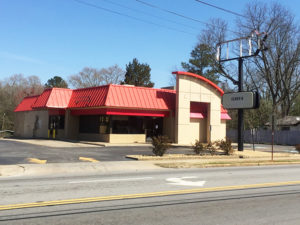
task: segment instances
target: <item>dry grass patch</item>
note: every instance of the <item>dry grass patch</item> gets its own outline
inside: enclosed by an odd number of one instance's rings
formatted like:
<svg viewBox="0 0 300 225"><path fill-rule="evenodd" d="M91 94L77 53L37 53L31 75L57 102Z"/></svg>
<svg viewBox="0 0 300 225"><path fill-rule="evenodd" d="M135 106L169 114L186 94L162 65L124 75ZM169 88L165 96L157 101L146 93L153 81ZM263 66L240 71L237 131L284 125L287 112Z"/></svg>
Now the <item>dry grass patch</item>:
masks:
<svg viewBox="0 0 300 225"><path fill-rule="evenodd" d="M161 163L154 164L163 168L199 168L218 167L228 167L249 166L254 166L273 165L277 165L296 164L300 164L300 160L276 160L272 161L268 160L249 160L245 161L234 161L204 162L181 162Z"/></svg>

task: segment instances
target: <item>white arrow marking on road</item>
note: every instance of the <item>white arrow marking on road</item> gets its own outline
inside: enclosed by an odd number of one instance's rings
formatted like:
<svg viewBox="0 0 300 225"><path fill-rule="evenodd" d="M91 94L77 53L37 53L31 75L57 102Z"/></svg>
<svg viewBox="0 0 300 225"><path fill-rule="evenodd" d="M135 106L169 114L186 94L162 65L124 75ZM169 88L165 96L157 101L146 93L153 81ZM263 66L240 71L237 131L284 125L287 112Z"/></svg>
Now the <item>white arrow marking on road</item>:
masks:
<svg viewBox="0 0 300 225"><path fill-rule="evenodd" d="M202 186L207 182L205 181L187 181L183 179L194 179L198 177L195 176L191 176L187 177L173 178L169 178L165 180L172 183L170 183L168 184L174 185L191 186Z"/></svg>

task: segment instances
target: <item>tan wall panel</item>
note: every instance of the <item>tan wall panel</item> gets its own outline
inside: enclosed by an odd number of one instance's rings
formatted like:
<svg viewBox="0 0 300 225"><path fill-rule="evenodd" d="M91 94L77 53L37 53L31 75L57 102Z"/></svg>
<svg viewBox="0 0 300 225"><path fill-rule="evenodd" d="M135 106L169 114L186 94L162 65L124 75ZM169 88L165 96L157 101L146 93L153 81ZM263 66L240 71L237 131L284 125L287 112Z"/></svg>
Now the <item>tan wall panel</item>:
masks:
<svg viewBox="0 0 300 225"><path fill-rule="evenodd" d="M220 137L220 139L225 139L226 137L226 120L221 120L221 128L219 133Z"/></svg>
<svg viewBox="0 0 300 225"><path fill-rule="evenodd" d="M199 102L200 102L201 96L201 94L197 93L199 94L192 93L191 96L190 101Z"/></svg>
<svg viewBox="0 0 300 225"><path fill-rule="evenodd" d="M180 108L178 112L178 124L189 124L190 122L190 108Z"/></svg>
<svg viewBox="0 0 300 225"><path fill-rule="evenodd" d="M180 93L186 92L190 93L191 83L189 78L185 76L180 76L179 79L179 86L177 82L177 87Z"/></svg>
<svg viewBox="0 0 300 225"><path fill-rule="evenodd" d="M178 143L181 144L193 144L193 141L195 140L191 140L189 136L190 134L190 126L189 124L187 125L178 125Z"/></svg>
<svg viewBox="0 0 300 225"><path fill-rule="evenodd" d="M220 125L221 121L221 117L220 113L221 114L220 110L211 110L210 113L210 117L211 115L210 120L210 125Z"/></svg>
<svg viewBox="0 0 300 225"><path fill-rule="evenodd" d="M178 97L178 107L181 108L190 108L190 97L191 97L190 93L180 93Z"/></svg>
<svg viewBox="0 0 300 225"><path fill-rule="evenodd" d="M196 79L195 78L193 83L192 81L190 85L191 89L191 93L194 93L199 95L201 92L201 87L200 82Z"/></svg>
<svg viewBox="0 0 300 225"><path fill-rule="evenodd" d="M191 118L190 121L189 130L188 134L189 138L192 143L195 143L195 141L201 139L199 138L200 136L200 120L202 119L195 119Z"/></svg>
<svg viewBox="0 0 300 225"><path fill-rule="evenodd" d="M146 141L146 135L144 134L109 134L109 142L112 143L145 143Z"/></svg>
<svg viewBox="0 0 300 225"><path fill-rule="evenodd" d="M209 103L211 102L211 94L207 93L201 93L200 96L200 102L204 102Z"/></svg>

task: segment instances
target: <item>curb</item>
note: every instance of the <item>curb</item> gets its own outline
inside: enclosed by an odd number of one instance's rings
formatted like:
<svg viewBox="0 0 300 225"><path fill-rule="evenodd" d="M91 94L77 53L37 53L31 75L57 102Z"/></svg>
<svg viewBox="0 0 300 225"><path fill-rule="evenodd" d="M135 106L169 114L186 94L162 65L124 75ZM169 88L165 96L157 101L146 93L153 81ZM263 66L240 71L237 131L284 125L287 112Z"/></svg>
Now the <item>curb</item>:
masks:
<svg viewBox="0 0 300 225"><path fill-rule="evenodd" d="M198 168L206 168L225 167L238 167L257 166L266 166L285 165L295 165L300 164L300 160L299 162L264 162L236 163L220 163L222 164L215 163L209 164L211 163L196 164L184 162L178 163L170 163L164 162L160 163L156 163L154 164L163 168L174 168L179 169Z"/></svg>

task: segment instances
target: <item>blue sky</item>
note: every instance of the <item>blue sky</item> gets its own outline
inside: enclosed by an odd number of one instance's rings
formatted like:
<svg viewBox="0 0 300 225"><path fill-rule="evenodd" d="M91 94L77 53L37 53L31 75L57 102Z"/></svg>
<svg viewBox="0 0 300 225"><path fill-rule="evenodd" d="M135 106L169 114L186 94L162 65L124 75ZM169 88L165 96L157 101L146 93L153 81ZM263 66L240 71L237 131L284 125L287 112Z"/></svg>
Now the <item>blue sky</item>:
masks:
<svg viewBox="0 0 300 225"><path fill-rule="evenodd" d="M87 66L97 68L107 67L117 64L125 70L125 65L135 57L141 62L150 64L151 70L151 78L157 88L169 85L171 71L180 70L181 62L188 61L190 53L197 42L197 36L204 27L201 23L193 22L146 6L134 0L81 0L83 1L139 19L137 20L84 5L72 0L0 0L0 26L2 31L0 37L0 79L16 74L21 73L26 76L33 75L39 76L43 84L50 78L56 75L60 76L67 80L70 75L77 73ZM211 18L220 17L227 21L230 29L234 29L235 16L204 5L192 0L142 0L147 2L205 22ZM204 0L207 2L241 13L247 1L237 0ZM298 1L294 0L280 1L295 14L300 8ZM111 3L116 3L129 8L125 8ZM145 23L147 21L154 24Z"/></svg>

